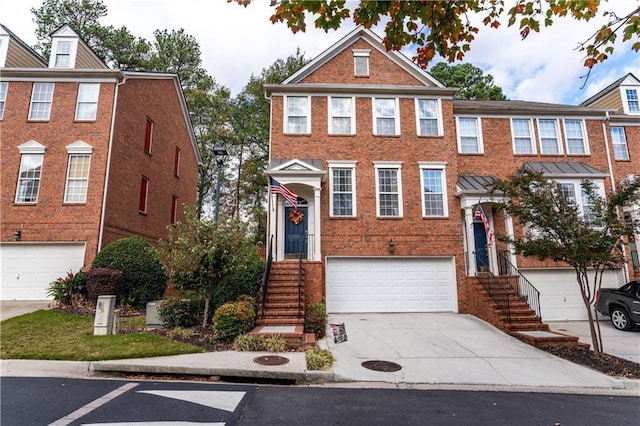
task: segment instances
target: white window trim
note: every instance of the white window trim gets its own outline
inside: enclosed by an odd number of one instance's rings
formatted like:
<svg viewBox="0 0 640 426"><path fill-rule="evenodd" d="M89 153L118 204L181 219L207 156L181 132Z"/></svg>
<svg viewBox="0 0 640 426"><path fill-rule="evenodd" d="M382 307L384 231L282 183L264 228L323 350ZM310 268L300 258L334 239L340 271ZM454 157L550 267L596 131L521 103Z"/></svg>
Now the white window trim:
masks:
<svg viewBox="0 0 640 426"><path fill-rule="evenodd" d="M630 115L639 115L640 111L632 111L629 109L629 105L627 96L626 91L629 90L635 90L638 97L639 104L640 102L640 87L630 86L620 86L620 95L622 100L624 113Z"/></svg>
<svg viewBox="0 0 640 426"><path fill-rule="evenodd" d="M353 49L354 63L354 77L369 77L370 73L370 63L369 59L370 55L370 49ZM357 72L356 61L358 57L367 57L366 64L366 72L359 74Z"/></svg>
<svg viewBox="0 0 640 426"><path fill-rule="evenodd" d="M75 68L78 46L78 41L77 37L60 37L58 36L53 39L49 63L49 68ZM56 61L58 48L58 44L62 41L63 42L67 41L70 42L69 64L64 66L56 65Z"/></svg>
<svg viewBox="0 0 640 426"><path fill-rule="evenodd" d="M403 207L402 174L402 161L374 161L375 179L376 207L376 218L403 218ZM398 216L384 216L380 215L380 204L379 181L379 169L397 169L398 187Z"/></svg>
<svg viewBox="0 0 640 426"><path fill-rule="evenodd" d="M458 154L466 154L470 155L479 154L484 154L484 150L482 134L482 121L480 117L468 116L455 116L456 124L456 130L458 150ZM476 122L476 129L477 133L476 137L477 139L478 151L477 153L467 152L462 152L462 146L461 137L466 135L462 135L459 130L460 128L459 119L474 119Z"/></svg>
<svg viewBox="0 0 640 426"><path fill-rule="evenodd" d="M55 83L51 82L37 82L37 81L32 84L31 97L29 106L28 117L28 121L49 121L50 119L53 101L55 93ZM34 103L34 97L36 84L43 84L52 86L51 97L49 101L47 102L49 105L48 113L46 118L32 118L33 107ZM43 101L38 103L44 103Z"/></svg>
<svg viewBox="0 0 640 426"><path fill-rule="evenodd" d="M558 119L552 118L536 118L537 133L537 137L541 155L564 155L564 149L562 141L562 137ZM541 129L540 125L540 121L553 121L555 129L556 135L556 145L559 153L547 153L543 152L542 137Z"/></svg>
<svg viewBox="0 0 640 426"><path fill-rule="evenodd" d="M423 137L428 137L443 136L444 132L443 127L442 111L441 104L441 99L437 98L417 97L414 102L415 109L416 123L416 135ZM421 118L419 114L419 101L424 100L436 101L436 112L437 134L435 135L422 135L420 132L420 120Z"/></svg>
<svg viewBox="0 0 640 426"><path fill-rule="evenodd" d="M377 136L387 136L385 137L400 136L400 124L399 103L399 99L396 97L372 97L372 112L373 130L373 134ZM378 134L377 129L377 117L375 108L377 99L394 99L394 135Z"/></svg>
<svg viewBox="0 0 640 426"><path fill-rule="evenodd" d="M75 121L95 121L97 117L97 109L99 100L100 88L100 83L79 83L77 97L76 102ZM97 86L97 90L96 97L89 102L85 101L80 103L80 95L82 87L88 87L93 85L93 87ZM80 104L91 104L96 106L94 114L92 118L78 118Z"/></svg>
<svg viewBox="0 0 640 426"><path fill-rule="evenodd" d="M85 204L88 192L88 184L90 172L91 158L89 160L89 169L87 172L87 176L85 180L87 181L87 189L85 192L83 201L69 201L67 200L69 185L69 175L71 163L71 156L76 155L87 155L91 156L93 150L92 146L81 140L79 140L66 146L68 157L67 171L66 178L65 182L64 203L73 204Z"/></svg>
<svg viewBox="0 0 640 426"><path fill-rule="evenodd" d="M284 101L283 118L283 134L311 134L311 96L307 95L294 95L286 96L285 94L283 101ZM288 131L288 117L289 119L288 110L288 98L306 98L307 100L306 131L303 133L292 133Z"/></svg>
<svg viewBox="0 0 640 426"><path fill-rule="evenodd" d="M356 110L355 106L356 98L353 96L328 96L327 100L328 116L328 121L327 128L328 134L333 135L356 135ZM334 133L332 130L332 119L334 118L332 114L332 98L347 99L351 99L351 113L350 120L351 118L350 127L350 133Z"/></svg>
<svg viewBox="0 0 640 426"><path fill-rule="evenodd" d="M6 108L6 99L8 94L9 82L4 81L6 82L0 82L0 86L4 86L5 90L4 91L0 91L0 93L3 93L3 95L0 99L0 103L2 106L0 109L0 120L3 120L4 116L4 112Z"/></svg>
<svg viewBox="0 0 640 426"><path fill-rule="evenodd" d="M38 193L35 201L20 201L18 200L20 184L20 175L22 168L22 163L23 155L43 155L43 159L42 163L44 166L44 156L46 148L45 146L33 140L32 140L17 146L20 153L20 162L19 166L17 183L14 200L15 204L33 204L37 203L40 192L40 185L43 175L43 170L41 170L40 175L38 187Z"/></svg>
<svg viewBox="0 0 640 426"><path fill-rule="evenodd" d="M448 200L446 180L446 170L447 162L418 162L420 174L421 188L421 209L423 218L448 218ZM442 174L442 186L443 208L443 214L438 216L430 215L426 215L425 208L424 186L423 175L423 170L439 170Z"/></svg>
<svg viewBox="0 0 640 426"><path fill-rule="evenodd" d="M531 118L511 118L510 121L511 129L512 144L513 154L516 155L537 155L537 149L535 141L535 136L534 132ZM529 126L529 132L531 151L530 153L526 152L517 152L516 149L516 140L515 142L516 136L514 130L514 121L527 121Z"/></svg>
<svg viewBox="0 0 640 426"><path fill-rule="evenodd" d="M357 161L327 160L329 171L330 205L329 216L338 218L351 217L357 217L357 209L356 174L356 169ZM333 169L351 169L352 173L352 215L334 215L333 186Z"/></svg>
<svg viewBox="0 0 640 426"><path fill-rule="evenodd" d="M556 178L552 180L557 184L573 184L575 193L576 201L576 205L580 212L580 216L583 217L584 208L584 204L582 198L582 188L581 184L583 179L560 178ZM597 195L604 199L606 196L604 186L604 178L594 178L592 179L585 179L592 182L597 189Z"/></svg>
<svg viewBox="0 0 640 426"><path fill-rule="evenodd" d="M8 52L8 47L10 38L11 37L7 34L0 33L0 68L2 68L6 67L6 60Z"/></svg>
<svg viewBox="0 0 640 426"><path fill-rule="evenodd" d="M628 142L626 138L626 134L624 126L610 126L611 139L614 157L615 160L621 161L625 161L630 159L630 155L629 151ZM622 130L623 143L616 143L613 131L614 128ZM626 156L625 158L617 158L616 153L615 146L623 146L625 150Z"/></svg>
<svg viewBox="0 0 640 426"><path fill-rule="evenodd" d="M563 128L563 132L564 142L566 150L566 154L572 156L583 156L590 155L590 151L588 139L588 136L584 119L564 118L566 119L562 119ZM579 153L577 154L569 152L568 140L566 124L567 121L576 121L580 122L581 129L583 138L584 149L584 153Z"/></svg>
<svg viewBox="0 0 640 426"><path fill-rule="evenodd" d="M83 153L69 153L68 158L67 170L65 184L65 189L63 201L66 204L82 204L86 203L88 191L88 185L90 173L91 159L91 154ZM71 161L72 157L77 157L80 156L89 156L89 163L86 177L81 179L76 178L72 179L75 181L79 181L81 180L86 182L86 185L82 200L74 200L72 201L68 200L69 192L69 185L71 180L70 176L71 168Z"/></svg>

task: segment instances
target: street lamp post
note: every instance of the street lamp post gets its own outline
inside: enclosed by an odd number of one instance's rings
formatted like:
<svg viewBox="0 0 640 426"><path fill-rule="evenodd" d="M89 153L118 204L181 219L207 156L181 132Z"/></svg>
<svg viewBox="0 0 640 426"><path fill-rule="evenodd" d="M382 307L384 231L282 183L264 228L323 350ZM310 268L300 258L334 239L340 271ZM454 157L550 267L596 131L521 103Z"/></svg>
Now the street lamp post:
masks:
<svg viewBox="0 0 640 426"><path fill-rule="evenodd" d="M216 158L217 169L217 173L216 196L215 203L214 218L215 222L218 222L219 214L220 192L221 180L222 165L223 167L224 160L227 154L227 150L222 146L214 147L213 152Z"/></svg>

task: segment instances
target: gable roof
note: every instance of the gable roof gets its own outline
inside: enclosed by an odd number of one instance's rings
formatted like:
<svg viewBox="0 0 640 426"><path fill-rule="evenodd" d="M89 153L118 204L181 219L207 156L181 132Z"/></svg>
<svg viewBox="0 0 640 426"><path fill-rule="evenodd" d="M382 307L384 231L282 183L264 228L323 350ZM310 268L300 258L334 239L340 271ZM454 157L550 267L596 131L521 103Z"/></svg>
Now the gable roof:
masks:
<svg viewBox="0 0 640 426"><path fill-rule="evenodd" d="M579 106L587 106L591 104L605 96L610 93L614 90L618 89L621 85L626 84L640 85L640 81L633 73L629 73L624 76L618 79L594 95L582 102Z"/></svg>
<svg viewBox="0 0 640 426"><path fill-rule="evenodd" d="M71 68L104 69L110 69L107 65L70 25L64 24L50 34L52 45L52 54L53 52L53 44L56 40L61 38L66 39L75 39L78 41L76 49L77 49L76 58L75 62Z"/></svg>
<svg viewBox="0 0 640 426"><path fill-rule="evenodd" d="M33 49L11 31L4 25L0 23L0 40L8 40L0 48L0 67L21 68L47 68L47 61L42 57Z"/></svg>
<svg viewBox="0 0 640 426"><path fill-rule="evenodd" d="M381 38L371 31L359 25L352 31L340 40L319 55L302 68L282 82L283 85L300 83L305 78L328 62L341 52L358 40L362 39L380 52L426 86L444 88L445 86L402 54L396 51L387 51L382 42Z"/></svg>

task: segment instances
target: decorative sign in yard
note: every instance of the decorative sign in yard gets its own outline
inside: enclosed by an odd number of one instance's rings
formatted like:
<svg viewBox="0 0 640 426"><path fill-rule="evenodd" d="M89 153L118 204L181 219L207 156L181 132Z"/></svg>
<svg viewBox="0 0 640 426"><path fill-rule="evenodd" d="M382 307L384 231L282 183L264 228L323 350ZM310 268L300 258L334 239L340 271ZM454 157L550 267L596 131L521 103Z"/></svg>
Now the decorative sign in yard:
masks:
<svg viewBox="0 0 640 426"><path fill-rule="evenodd" d="M341 323L337 324L330 324L332 330L334 343L340 343L344 342L348 340L346 332L345 324L344 323Z"/></svg>

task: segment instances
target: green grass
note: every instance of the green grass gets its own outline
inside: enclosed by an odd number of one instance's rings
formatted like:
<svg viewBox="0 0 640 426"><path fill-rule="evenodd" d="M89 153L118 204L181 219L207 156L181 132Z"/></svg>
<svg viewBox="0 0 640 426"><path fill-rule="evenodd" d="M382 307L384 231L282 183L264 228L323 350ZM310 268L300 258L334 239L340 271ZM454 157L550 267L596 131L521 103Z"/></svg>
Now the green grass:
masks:
<svg viewBox="0 0 640 426"><path fill-rule="evenodd" d="M142 332L126 333L104 336L93 336L94 318L77 316L46 310L41 310L32 313L8 319L0 323L0 359L29 359L90 361L161 356L203 352L202 349L196 346L176 342L151 333ZM144 317L134 317L132 318L121 318L121 327L144 327Z"/></svg>

